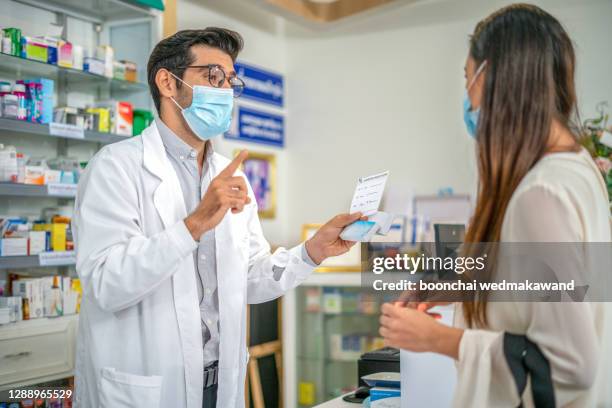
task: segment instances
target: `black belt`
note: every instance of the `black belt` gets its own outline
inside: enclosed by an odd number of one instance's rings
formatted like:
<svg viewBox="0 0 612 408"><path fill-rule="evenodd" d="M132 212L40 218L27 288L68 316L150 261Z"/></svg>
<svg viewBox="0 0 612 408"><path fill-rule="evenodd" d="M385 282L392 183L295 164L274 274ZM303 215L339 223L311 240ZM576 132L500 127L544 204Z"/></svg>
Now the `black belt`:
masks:
<svg viewBox="0 0 612 408"><path fill-rule="evenodd" d="M208 388L213 386L218 383L218 361L216 361L204 368L204 378L203 385L204 383L204 388Z"/></svg>

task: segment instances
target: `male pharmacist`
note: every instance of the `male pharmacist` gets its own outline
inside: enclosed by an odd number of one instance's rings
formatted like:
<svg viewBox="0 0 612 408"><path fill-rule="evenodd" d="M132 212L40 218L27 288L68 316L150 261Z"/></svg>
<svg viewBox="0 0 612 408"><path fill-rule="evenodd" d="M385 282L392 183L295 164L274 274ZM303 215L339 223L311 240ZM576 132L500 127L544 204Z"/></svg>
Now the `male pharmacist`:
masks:
<svg viewBox="0 0 612 408"><path fill-rule="evenodd" d="M263 236L252 191L239 166L248 155L243 151L232 161L214 152L209 139L229 129L234 98L245 87L232 66L244 42L237 32L216 28L181 31L157 44L148 61L148 84L160 117L139 136L105 147L91 161L79 185L73 226L77 248L77 271L82 281L83 291L76 360L76 404L81 408L158 407L243 407L246 364L249 357L246 346L246 304L269 301L301 283L321 260L346 252L352 244L339 238L342 228L359 218L359 214L336 216L305 243L289 250L281 248L270 255L270 246Z"/></svg>

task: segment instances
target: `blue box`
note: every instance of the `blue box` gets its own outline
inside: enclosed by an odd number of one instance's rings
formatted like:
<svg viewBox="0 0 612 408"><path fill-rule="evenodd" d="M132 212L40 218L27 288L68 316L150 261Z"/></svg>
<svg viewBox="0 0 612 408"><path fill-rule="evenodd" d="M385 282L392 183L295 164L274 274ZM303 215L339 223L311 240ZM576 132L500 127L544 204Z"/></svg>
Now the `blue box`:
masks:
<svg viewBox="0 0 612 408"><path fill-rule="evenodd" d="M46 78L31 78L24 81L26 83L40 83L42 86L42 101L41 124L47 124L53 122L53 113L54 105L53 101L54 93L54 80Z"/></svg>
<svg viewBox="0 0 612 408"><path fill-rule="evenodd" d="M370 389L370 407L373 408L381 407L390 408L401 408L401 390L398 388L393 388L375 387Z"/></svg>

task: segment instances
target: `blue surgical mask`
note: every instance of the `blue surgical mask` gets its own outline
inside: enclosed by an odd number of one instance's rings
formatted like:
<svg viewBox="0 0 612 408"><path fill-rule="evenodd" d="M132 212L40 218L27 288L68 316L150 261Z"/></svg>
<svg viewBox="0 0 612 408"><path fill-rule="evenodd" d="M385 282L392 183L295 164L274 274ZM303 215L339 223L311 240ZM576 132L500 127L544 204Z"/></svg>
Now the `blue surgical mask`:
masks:
<svg viewBox="0 0 612 408"><path fill-rule="evenodd" d="M228 131L231 124L234 100L233 95L233 89L229 88L218 88L198 85L192 86L172 74L176 78L192 89L192 101L190 107L182 108L173 97L173 102L179 107L185 120L193 132L202 140L207 140Z"/></svg>
<svg viewBox="0 0 612 408"><path fill-rule="evenodd" d="M473 109L469 95L469 91L482 71L486 65L486 60L479 66L472 80L468 86L465 92L463 103L463 116L464 120L468 133L472 138L476 137L480 113L480 108L476 109Z"/></svg>
<svg viewBox="0 0 612 408"><path fill-rule="evenodd" d="M466 89L463 104L463 116L466 127L469 135L475 139L477 130L480 112L480 109L473 110L471 105L471 101L468 93Z"/></svg>

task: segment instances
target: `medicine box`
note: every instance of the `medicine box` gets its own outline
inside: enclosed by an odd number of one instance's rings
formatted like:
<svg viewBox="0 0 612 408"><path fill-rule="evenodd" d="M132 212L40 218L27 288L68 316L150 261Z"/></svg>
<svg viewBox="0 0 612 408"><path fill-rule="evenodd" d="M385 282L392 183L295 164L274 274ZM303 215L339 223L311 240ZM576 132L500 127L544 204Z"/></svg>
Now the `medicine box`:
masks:
<svg viewBox="0 0 612 408"><path fill-rule="evenodd" d="M47 124L53 121L54 95L54 80L46 78L34 78L32 79L27 79L24 83L36 83L41 84L42 92L42 102L41 123Z"/></svg>
<svg viewBox="0 0 612 408"><path fill-rule="evenodd" d="M29 231L28 235L29 237L29 255L37 255L40 253L45 251L47 247L47 235L46 231Z"/></svg>
<svg viewBox="0 0 612 408"><path fill-rule="evenodd" d="M0 308L9 308L9 313L10 321L13 322L21 321L23 317L22 316L22 302L21 297L17 296L11 296L9 297L0 297Z"/></svg>
<svg viewBox="0 0 612 408"><path fill-rule="evenodd" d="M44 307L43 300L42 281L39 279L19 279L12 282L12 292L14 296L19 296L28 300L29 308L29 315L30 319L41 318L44 316L44 312L43 307Z"/></svg>
<svg viewBox="0 0 612 408"><path fill-rule="evenodd" d="M119 101L121 102L117 102L114 108L114 122L113 133L124 136L132 136L133 130L133 108L131 104L127 102L123 102Z"/></svg>
<svg viewBox="0 0 612 408"><path fill-rule="evenodd" d="M24 256L28 255L28 247L27 238L4 238L0 240L0 256Z"/></svg>
<svg viewBox="0 0 612 408"><path fill-rule="evenodd" d="M21 57L23 58L30 59L42 62L47 63L48 57L48 47L45 41L40 39L35 38L26 36L21 36Z"/></svg>
<svg viewBox="0 0 612 408"><path fill-rule="evenodd" d="M72 54L72 43L60 40L58 42L58 48L57 52L58 54L57 61L57 65L63 67L68 68L72 68L73 59Z"/></svg>
<svg viewBox="0 0 612 408"><path fill-rule="evenodd" d="M66 238L67 224L59 223L52 223L51 226L51 249L54 251L66 251Z"/></svg>

